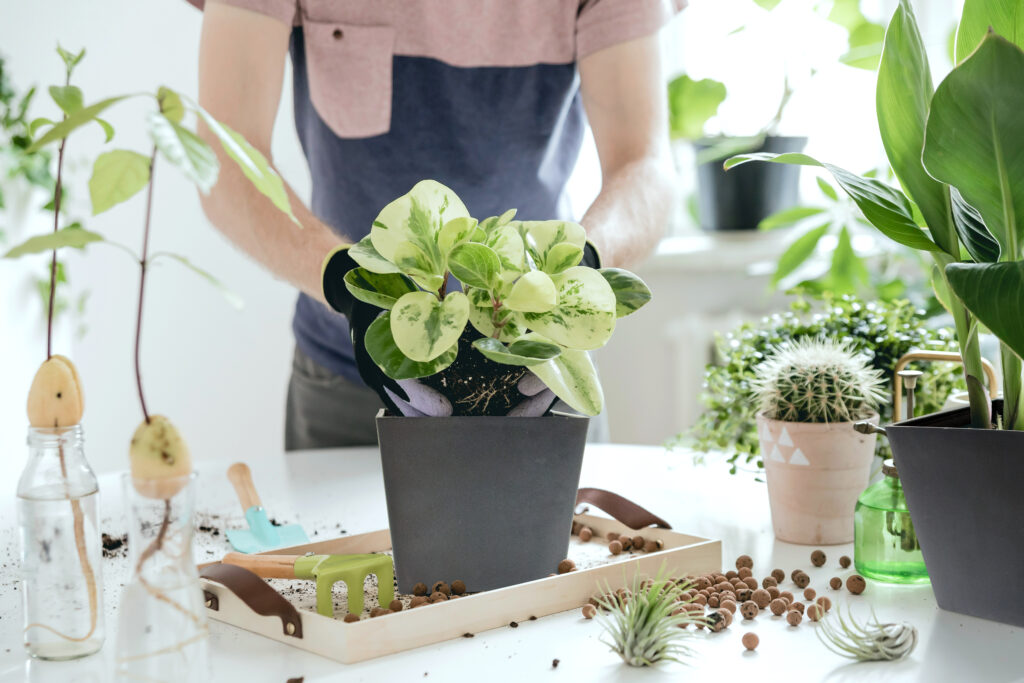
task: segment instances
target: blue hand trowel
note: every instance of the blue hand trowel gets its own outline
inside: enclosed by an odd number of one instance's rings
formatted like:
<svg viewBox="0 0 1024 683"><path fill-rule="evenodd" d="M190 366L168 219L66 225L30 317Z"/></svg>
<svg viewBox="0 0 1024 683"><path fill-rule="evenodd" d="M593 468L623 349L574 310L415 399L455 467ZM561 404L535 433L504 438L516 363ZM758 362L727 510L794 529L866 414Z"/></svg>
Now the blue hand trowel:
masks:
<svg viewBox="0 0 1024 683"><path fill-rule="evenodd" d="M271 523L256 491L253 482L250 469L246 464L239 462L229 467L227 474L235 489L249 525L249 529L230 529L225 532L234 550L244 553L256 553L280 548L310 543L303 529L297 525L276 526Z"/></svg>

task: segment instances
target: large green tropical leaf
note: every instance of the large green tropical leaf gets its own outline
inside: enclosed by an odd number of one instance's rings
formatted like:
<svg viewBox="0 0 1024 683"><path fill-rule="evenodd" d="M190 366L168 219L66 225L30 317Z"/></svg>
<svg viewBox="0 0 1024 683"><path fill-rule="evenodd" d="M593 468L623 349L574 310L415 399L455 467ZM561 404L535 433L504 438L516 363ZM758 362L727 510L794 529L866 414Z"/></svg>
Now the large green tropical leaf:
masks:
<svg viewBox="0 0 1024 683"><path fill-rule="evenodd" d="M408 255L409 249L403 249L403 245L412 245L422 256L426 272L439 277L444 275L444 257L438 244L438 235L443 225L456 218L469 218L469 213L454 191L433 180L424 180L419 182L406 194L394 200L384 207L373 222L370 237L378 253L386 259L400 265L399 258Z"/></svg>
<svg viewBox="0 0 1024 683"><path fill-rule="evenodd" d="M979 211L988 229L1000 244L1003 259L1016 260L1022 257L1021 245L1024 241L1024 51L998 35L989 34L975 52L951 72L935 92L927 125L923 159L927 169L934 177L957 188L965 201Z"/></svg>
<svg viewBox="0 0 1024 683"><path fill-rule="evenodd" d="M936 243L949 254L959 256L959 249L950 211L949 187L927 174L921 159L924 146L925 127L934 90L926 50L909 0L901 0L886 31L885 44L878 74L876 93L876 109L881 137L891 166L906 190L919 208Z"/></svg>
<svg viewBox="0 0 1024 683"><path fill-rule="evenodd" d="M366 348L371 358L387 376L397 380L427 377L447 368L456 359L458 351L456 344L429 362L417 362L406 357L396 344L391 331L390 311L386 311L367 328L364 339Z"/></svg>
<svg viewBox="0 0 1024 683"><path fill-rule="evenodd" d="M726 87L723 83L710 79L695 80L683 73L670 81L668 87L669 120L670 134L673 139L697 139L703 137L706 122L717 113L719 107L726 97Z"/></svg>
<svg viewBox="0 0 1024 683"><path fill-rule="evenodd" d="M1000 245L988 230L979 212L967 203L956 188L950 188L952 204L953 221L962 244L974 260L981 263L994 262L998 261L1000 256Z"/></svg>
<svg viewBox="0 0 1024 683"><path fill-rule="evenodd" d="M1024 262L1011 262L978 264L954 263L946 267L947 280L953 291L977 319L1020 357L1024 357Z"/></svg>
<svg viewBox="0 0 1024 683"><path fill-rule="evenodd" d="M148 117L149 132L155 144L165 159L182 171L185 176L194 182L201 192L208 193L216 182L219 169L219 163L213 150L201 139L190 130L172 121L159 112L152 112Z"/></svg>
<svg viewBox="0 0 1024 683"><path fill-rule="evenodd" d="M873 71L878 68L884 40L885 28L878 24L865 20L849 32L849 50L840 57L840 62L853 67Z"/></svg>
<svg viewBox="0 0 1024 683"><path fill-rule="evenodd" d="M292 222L302 227L292 211L287 192L283 181L261 152L250 144L242 135L218 120L197 105L195 109L210 130L218 139L229 158L233 160L254 187L271 201L273 205L290 218ZM175 114L173 103L169 103L172 119Z"/></svg>
<svg viewBox="0 0 1024 683"><path fill-rule="evenodd" d="M607 281L597 270L578 266L551 277L558 291L558 304L546 313L522 313L523 319L529 328L560 345L573 349L591 350L603 346L611 336L615 328L617 300L614 293Z"/></svg>
<svg viewBox="0 0 1024 683"><path fill-rule="evenodd" d="M808 218L824 213L826 209L818 207L791 207L793 208L784 209L768 216L761 220L757 227L759 230L768 231L792 226ZM834 193L836 192L831 186L825 185ZM830 197L834 200L838 199L838 196Z"/></svg>
<svg viewBox="0 0 1024 683"><path fill-rule="evenodd" d="M732 157L724 163L727 170L742 164L757 161L821 167L829 171L840 186L854 201L870 223L895 242L914 249L926 251L941 251L940 247L915 222L911 203L903 193L881 181L873 178L863 177L831 164L821 162L807 155L794 153L779 154L757 153Z"/></svg>
<svg viewBox="0 0 1024 683"><path fill-rule="evenodd" d="M150 178L150 157L129 150L115 150L99 155L93 165L93 171L89 181L89 189L93 215L97 215L132 197L146 186Z"/></svg>
<svg viewBox="0 0 1024 683"><path fill-rule="evenodd" d="M52 142L66 137L77 128L96 119L100 113L112 105L130 96L126 95L108 98L79 109L73 114L69 115L62 121L55 124L41 137L34 142L26 151L32 153Z"/></svg>
<svg viewBox="0 0 1024 683"><path fill-rule="evenodd" d="M605 279L611 288L616 300L616 314L618 318L624 317L638 310L649 302L652 297L651 292L643 280L631 272L623 269L613 268L603 268L598 271Z"/></svg>
<svg viewBox="0 0 1024 683"><path fill-rule="evenodd" d="M965 0L962 14L956 36L955 61L958 64L966 60L982 41L990 29L1024 49L1024 4L1019 0Z"/></svg>
<svg viewBox="0 0 1024 683"><path fill-rule="evenodd" d="M31 237L20 244L13 247L4 254L3 258L13 259L26 255L42 253L62 248L72 248L81 249L90 243L104 241L103 235L76 227L67 227L57 231Z"/></svg>
<svg viewBox="0 0 1024 683"><path fill-rule="evenodd" d="M596 370L587 352L579 350L563 349L561 354L555 359L534 365L529 368L553 393L578 412L591 416L599 414L603 407L603 394ZM542 336L530 333L526 338L541 341L546 341Z"/></svg>
<svg viewBox="0 0 1024 683"><path fill-rule="evenodd" d="M458 339L465 327L469 316L469 300L463 292L451 292L441 302L432 293L418 291L405 294L394 304L390 319L391 330L395 343L405 356L416 362L429 362L439 357L457 345Z"/></svg>
<svg viewBox="0 0 1024 683"><path fill-rule="evenodd" d="M548 342L536 340L518 340L507 345L496 339L486 337L473 341L473 347L487 358L497 363L520 366L533 366L550 360L559 356L563 350L558 345Z"/></svg>
<svg viewBox="0 0 1024 683"><path fill-rule="evenodd" d="M356 299L384 309L392 309L398 299L406 294L418 291L414 282L406 276L399 273L380 274L361 267L352 269L345 274L344 281L347 289Z"/></svg>

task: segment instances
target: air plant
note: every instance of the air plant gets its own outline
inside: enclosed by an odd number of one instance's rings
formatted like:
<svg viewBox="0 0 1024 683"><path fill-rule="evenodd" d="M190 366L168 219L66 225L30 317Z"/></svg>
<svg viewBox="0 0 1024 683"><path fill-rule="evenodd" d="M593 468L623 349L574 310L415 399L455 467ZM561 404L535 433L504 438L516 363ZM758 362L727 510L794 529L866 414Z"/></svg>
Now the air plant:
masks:
<svg viewBox="0 0 1024 683"><path fill-rule="evenodd" d="M863 624L857 623L849 609L844 619L841 609L837 609L835 615L824 618L819 622L816 634L824 646L837 655L860 661L888 661L901 659L909 655L914 649L918 640L917 628L908 622L880 623L873 611L870 620Z"/></svg>
<svg viewBox="0 0 1024 683"><path fill-rule="evenodd" d="M846 422L868 417L886 397L883 391L884 382L880 371L872 368L866 359L855 352L849 341L824 338L806 338L779 345L772 356L757 366L754 387L762 411L770 418L789 422L816 423Z"/></svg>
<svg viewBox="0 0 1024 683"><path fill-rule="evenodd" d="M698 612L680 608L692 601L682 594L691 587L687 582L679 583L665 575L663 569L655 578L642 581L638 574L634 579L632 590L614 594L606 587L606 594L596 599L600 610L595 617L606 633L601 640L630 666L650 666L662 661L684 662L693 655L693 650L684 642L694 634L684 629L691 625L708 625L702 609Z"/></svg>

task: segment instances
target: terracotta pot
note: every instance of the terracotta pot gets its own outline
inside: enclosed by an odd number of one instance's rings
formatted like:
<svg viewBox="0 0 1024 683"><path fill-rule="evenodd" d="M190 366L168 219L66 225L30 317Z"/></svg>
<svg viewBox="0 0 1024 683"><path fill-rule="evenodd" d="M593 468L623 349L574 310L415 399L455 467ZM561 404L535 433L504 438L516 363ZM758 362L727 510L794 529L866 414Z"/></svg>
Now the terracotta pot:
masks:
<svg viewBox="0 0 1024 683"><path fill-rule="evenodd" d="M854 509L860 493L867 487L873 462L876 436L860 434L853 429L853 422L833 423L802 423L778 421L759 414L757 421L775 536L782 541L806 545L847 543L854 541ZM868 420L877 423L878 415L871 415Z"/></svg>

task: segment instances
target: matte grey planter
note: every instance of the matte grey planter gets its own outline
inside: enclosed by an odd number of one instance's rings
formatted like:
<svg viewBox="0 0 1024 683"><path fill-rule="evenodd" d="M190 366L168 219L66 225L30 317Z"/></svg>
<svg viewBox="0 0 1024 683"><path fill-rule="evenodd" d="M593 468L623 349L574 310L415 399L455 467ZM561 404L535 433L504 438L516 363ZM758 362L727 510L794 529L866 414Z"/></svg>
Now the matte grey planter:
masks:
<svg viewBox="0 0 1024 683"><path fill-rule="evenodd" d="M793 207L798 203L800 166L768 163L748 163L726 172L723 168L723 159L697 165L697 189L698 211L701 226L704 230L717 231L756 230L761 220L779 211ZM773 153L801 152L807 143L807 137L766 136L763 146L748 150L744 153L768 152ZM720 138L695 141L694 146L698 151L712 147L721 142Z"/></svg>
<svg viewBox="0 0 1024 683"><path fill-rule="evenodd" d="M969 429L969 408L925 416L885 427L937 601L942 609L1024 627L1024 586L1019 577L1024 562L1024 496L1020 491L1024 476L1024 431ZM997 590L972 590L984 576L984 585L1001 587ZM1002 400L993 401L994 412L1002 411Z"/></svg>
<svg viewBox="0 0 1024 683"><path fill-rule="evenodd" d="M543 417L480 417L414 418L377 415L377 426L396 574L400 592L409 593L414 583L463 580L470 592L489 590L546 577L566 558L589 418L555 414Z"/></svg>

